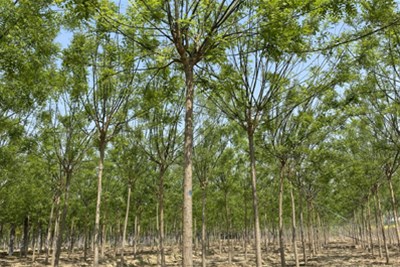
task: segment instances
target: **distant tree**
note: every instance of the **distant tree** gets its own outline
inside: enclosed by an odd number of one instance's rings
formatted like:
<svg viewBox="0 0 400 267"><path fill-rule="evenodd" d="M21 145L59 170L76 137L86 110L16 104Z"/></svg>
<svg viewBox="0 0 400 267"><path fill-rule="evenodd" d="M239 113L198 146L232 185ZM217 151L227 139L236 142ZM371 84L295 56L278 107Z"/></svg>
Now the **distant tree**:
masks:
<svg viewBox="0 0 400 267"><path fill-rule="evenodd" d="M140 128L140 139L138 139L138 145L151 161L157 166L158 186L156 193L158 200L158 224L159 262L160 266L166 266L165 257L164 239L165 235L164 231L165 227L164 222L165 180L168 169L176 162L181 153L181 148L182 134L179 128L181 121L181 115L183 111L182 91L179 89L182 88L181 80L177 78L174 73L167 70L161 72L149 82L146 85L143 90L143 96L142 108L147 111L139 118Z"/></svg>
<svg viewBox="0 0 400 267"><path fill-rule="evenodd" d="M206 248L207 242L206 228L207 224L207 197L209 184L214 182L217 169L218 169L220 159L228 144L227 128L222 126L220 121L222 118L211 112L210 114L205 115L203 119L197 121L201 122L199 127L194 150L194 155L193 159L194 165L194 174L199 182L202 196L201 207L201 216L202 226L201 225L202 267L206 267L206 258L207 252Z"/></svg>
<svg viewBox="0 0 400 267"><path fill-rule="evenodd" d="M102 182L106 149L108 144L112 138L116 136L121 129L132 116L129 109L133 106L131 100L135 95L135 74L138 68L134 47L130 46L122 46L120 41L110 28L108 28L101 17L97 17L96 25L88 26L86 33L79 33L75 34L71 44L65 54L65 66L67 66L75 83L74 87L75 93L80 100L88 117L93 123L96 130L96 137L95 144L99 153L98 178L98 189L94 236L95 246L94 266L98 266L99 259L100 209L102 190ZM100 9L105 12L109 12L113 15L116 11L116 7L110 3L104 2Z"/></svg>
<svg viewBox="0 0 400 267"><path fill-rule="evenodd" d="M54 157L59 171L53 174L57 179L57 186L54 197L55 207L56 212L54 234L54 243L52 261L52 266L58 266L65 227L69 203L71 182L73 177L86 155L87 150L91 147L92 132L88 128L88 123L85 115L82 111L83 107L78 99L75 98L71 95L72 89L67 81L61 93L56 94L54 102L49 100L48 109L41 114L41 128L43 144L43 152Z"/></svg>

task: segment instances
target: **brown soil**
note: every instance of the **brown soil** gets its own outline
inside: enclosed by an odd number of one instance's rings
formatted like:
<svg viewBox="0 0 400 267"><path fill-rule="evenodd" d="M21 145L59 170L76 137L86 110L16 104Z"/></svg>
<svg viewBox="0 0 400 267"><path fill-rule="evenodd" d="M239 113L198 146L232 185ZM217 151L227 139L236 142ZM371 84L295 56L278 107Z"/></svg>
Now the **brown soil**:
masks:
<svg viewBox="0 0 400 267"><path fill-rule="evenodd" d="M379 251L377 246L375 249L374 254L354 244L349 240L331 242L319 249L317 255L309 257L307 265L304 264L300 248L298 251L301 266L400 266L400 250L396 247L390 247L390 265L387 265L384 255L384 251L382 248L382 257L378 256ZM100 265L105 267L128 266L157 266L157 250L147 247L140 247L136 256L133 255L132 248L128 248L125 254L125 265L122 265L120 257L114 249L106 250L105 257ZM235 266L248 267L255 266L254 258L254 253L249 246L246 260L243 246L238 242L234 247L232 262L228 264L228 254L225 247L220 251L218 246L212 246L207 257L207 266L217 266L222 267ZM35 262L33 262L31 253L28 258L22 259L17 256L10 257L5 253L0 253L0 266L9 267L44 266L44 254L37 256ZM83 251L78 251L68 256L67 252L61 254L60 266L71 267L76 267L91 266L92 258L88 258L87 263L83 259ZM277 248L271 245L268 252L263 251L264 266L280 266L280 256ZM180 266L181 262L180 250L176 247L167 247L166 252L166 258L167 266ZM286 251L286 258L287 266L295 266L293 254L288 248ZM195 251L194 258L194 266L201 266L201 255Z"/></svg>

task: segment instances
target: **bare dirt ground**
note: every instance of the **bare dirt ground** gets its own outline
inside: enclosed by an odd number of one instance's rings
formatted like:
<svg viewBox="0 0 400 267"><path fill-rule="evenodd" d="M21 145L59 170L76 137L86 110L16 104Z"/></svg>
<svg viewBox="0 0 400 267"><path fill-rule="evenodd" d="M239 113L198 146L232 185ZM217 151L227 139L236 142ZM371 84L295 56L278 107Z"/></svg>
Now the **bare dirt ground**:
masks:
<svg viewBox="0 0 400 267"><path fill-rule="evenodd" d="M317 255L309 258L306 265L302 258L301 250L299 248L300 266L400 266L400 250L396 247L390 247L390 265L386 265L385 254L382 248L382 257L379 257L379 251L377 246L375 249L374 255L358 246L356 246L349 240L344 240L340 241L332 241L318 251ZM121 264L121 260L119 256L115 256L115 249L108 249L100 265L106 267L129 266L157 266L157 250L147 247L140 247L135 258L131 248L127 248L125 255L125 265ZM232 262L228 263L228 254L224 246L220 252L219 246L212 246L207 257L207 266L217 266L222 267L235 266L248 267L255 266L255 258L251 246L248 247L247 259L246 259L243 246L239 244L235 244L233 254ZM37 255L35 262L33 262L31 253L28 258L22 259L17 256L10 257L4 253L0 253L0 266L9 267L46 266L44 263L44 255ZM92 262L91 256L85 263L82 251L77 251L68 257L67 253L61 253L60 266L69 267L76 267L91 266ZM280 266L280 256L277 247L271 246L267 252L263 251L263 266ZM181 257L179 247L167 247L166 252L166 258L167 266L181 266ZM286 253L286 258L287 266L295 266L293 254L288 246ZM194 259L194 266L201 266L201 257L200 253L195 252Z"/></svg>

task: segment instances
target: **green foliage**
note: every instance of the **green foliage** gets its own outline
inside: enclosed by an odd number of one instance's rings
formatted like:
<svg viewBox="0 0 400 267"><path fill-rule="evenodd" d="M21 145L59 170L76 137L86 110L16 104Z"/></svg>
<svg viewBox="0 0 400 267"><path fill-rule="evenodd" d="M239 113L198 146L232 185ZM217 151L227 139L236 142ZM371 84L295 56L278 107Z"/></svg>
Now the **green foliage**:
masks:
<svg viewBox="0 0 400 267"><path fill-rule="evenodd" d="M181 215L181 156L183 108L185 80L181 67L194 67L196 88L201 92L195 100L194 174L196 178L193 190L194 216L199 226L201 219L201 196L207 191L207 221L209 230L240 231L252 220L251 197L247 161L248 137L254 137L261 214L266 215L265 226L271 228L277 224L277 193L280 171L284 170L284 189L294 188L297 205L312 205L311 217L317 213L329 224L341 224L369 201L378 185L385 209L389 209L390 196L384 178L398 179L400 137L399 132L400 101L398 84L400 55L397 19L399 11L395 1L294 0L286 1L237 1L238 5L230 6L235 1L134 1L125 9L113 2L104 0L14 1L2 0L0 4L0 167L0 224L21 224L26 215L46 225L54 195L65 189L64 173L73 170L70 193L69 225L73 222L81 233L93 227L97 186L95 182L97 157L94 148L108 148L105 164L103 223L117 230L123 218L128 185L132 187L132 214L129 220L131 230L134 216L140 217L144 233L154 232L160 169L164 170L165 221L178 232ZM70 44L62 52L55 42L60 26L73 34ZM284 222L290 224L290 197L288 189L284 194ZM97 129L96 140L89 142L93 128Z"/></svg>
<svg viewBox="0 0 400 267"><path fill-rule="evenodd" d="M59 50L53 41L58 33L59 22L56 14L51 10L50 1L20 1L15 4L11 1L2 1L0 4L2 19L0 19L0 59L0 110L1 114L10 114L29 111L34 106L43 102L48 94L52 89L52 79L54 63L54 56Z"/></svg>

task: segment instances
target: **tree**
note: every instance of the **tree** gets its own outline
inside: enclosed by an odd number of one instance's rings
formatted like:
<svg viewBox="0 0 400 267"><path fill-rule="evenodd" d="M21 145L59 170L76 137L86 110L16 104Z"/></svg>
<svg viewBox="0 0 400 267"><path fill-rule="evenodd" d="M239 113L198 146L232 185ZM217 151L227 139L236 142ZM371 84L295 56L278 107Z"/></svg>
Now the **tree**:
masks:
<svg viewBox="0 0 400 267"><path fill-rule="evenodd" d="M207 240L207 232L206 228L207 222L207 196L209 184L213 182L215 178L215 174L218 168L220 159L228 144L227 130L222 127L219 122L220 118L213 119L214 113L210 112L212 114L208 114L209 118L206 117L201 123L202 127L198 130L199 134L196 144L194 148L194 173L199 182L202 193L201 210L201 219L202 227L201 225L202 266L206 267L206 256L207 252L206 248Z"/></svg>
<svg viewBox="0 0 400 267"><path fill-rule="evenodd" d="M182 92L179 88L181 84L179 79L175 78L174 72L165 71L164 73L159 73L158 77L154 77L146 86L144 90L144 98L143 109L147 111L143 117L142 135L138 143L142 150L157 167L158 177L158 188L156 189L158 200L158 228L159 234L158 238L159 246L160 266L166 266L165 257L164 238L165 234L164 217L164 208L165 180L167 172L171 165L175 163L180 154L180 147L181 135L179 128L183 107L181 99Z"/></svg>
<svg viewBox="0 0 400 267"><path fill-rule="evenodd" d="M229 49L225 61L220 64L208 64L204 73L205 77L204 82L209 95L220 109L230 119L238 123L247 134L251 181L253 196L254 230L257 266L261 266L261 237L258 206L256 159L256 147L254 143L256 132L261 121L265 123L280 123L278 117L284 118L289 115L299 103L306 102L313 95L335 85L336 77L322 81L327 74L322 72L327 66L330 58L323 55L314 55L321 58L323 63L318 66L308 60L301 51L303 47L310 46L316 33L308 31L308 27L319 28L319 21L310 21L314 14L308 13L308 9L300 3L286 8L283 3L277 3L266 4L268 12L264 12L264 5L256 6L249 5L244 12L248 14L241 24L236 26L240 32L246 33L230 43ZM253 20L253 16L266 17L277 27L272 31L267 29L261 21ZM305 24L301 24L295 14L304 12ZM265 30L265 37L263 34L257 35L252 32L253 28ZM304 68L307 68L308 74L301 74ZM321 82L316 88L313 84ZM285 265L283 257L281 265ZM282 15L281 9L286 10ZM302 64L309 64L307 67Z"/></svg>
<svg viewBox="0 0 400 267"><path fill-rule="evenodd" d="M397 212L398 207L393 187L393 177L400 166L400 160L398 151L400 134L398 130L399 126L399 119L398 106L400 102L399 93L397 82L399 75L397 68L397 63L399 59L399 50L396 46L399 34L397 30L393 28L389 28L379 32L378 34L364 39L358 43L356 48L358 53L356 60L358 70L363 73L361 78L354 87L354 91L350 92L347 97L352 100L355 109L355 113L372 125L370 130L373 134L375 139L374 143L377 153L382 154L381 169L383 174L386 179L389 189L398 247L400 244L400 227ZM385 8L385 15L374 10L368 4L363 11L368 21L373 25L384 23L392 16L396 16L394 6L390 3L382 3ZM360 94L359 98L354 94Z"/></svg>
<svg viewBox="0 0 400 267"><path fill-rule="evenodd" d="M133 21L142 25L147 29L139 38L131 36L134 41L139 43L146 50L168 59L169 64L176 63L181 67L184 74L186 88L185 101L184 161L183 206L183 266L189 267L193 265L192 254L192 166L193 140L193 111L195 84L195 66L205 59L213 59L219 51L223 51L224 44L232 38L232 34L235 30L230 23L243 1L238 0L226 1L211 1L207 2L197 1L163 1L158 0L150 2L142 1L131 10L130 15Z"/></svg>
<svg viewBox="0 0 400 267"><path fill-rule="evenodd" d="M123 228L121 251L121 259L124 263L124 257L128 227L128 223L131 207L131 193L136 191L136 185L138 180L143 180L145 174L148 170L148 157L142 152L134 133L130 133L129 129L124 129L121 135L115 138L113 142L113 149L110 156L112 160L116 164L117 168L116 172L122 176L123 186L127 186L128 188L126 204L126 209Z"/></svg>
<svg viewBox="0 0 400 267"><path fill-rule="evenodd" d="M0 21L0 46L2 55L0 60L1 80L0 93L2 96L0 100L0 118L2 123L19 115L27 115L31 109L40 105L45 101L48 93L52 91L52 77L54 70L54 57L58 51L57 46L54 41L58 33L59 27L59 23L58 16L51 9L49 1L41 0L34 3L27 1L3 1L0 5L2 12L2 18Z"/></svg>
<svg viewBox="0 0 400 267"><path fill-rule="evenodd" d="M60 90L65 90L55 97L55 102L49 101L49 109L42 114L43 151L43 153L49 153L56 159L59 171L54 174L57 179L57 186L54 198L57 214L55 219L54 238L54 244L52 262L52 266L58 266L66 220L69 202L71 181L75 173L86 155L86 151L90 148L92 134L87 131L87 120L85 114L81 111L83 108L78 100L71 95L72 88L65 84L66 88Z"/></svg>
<svg viewBox="0 0 400 267"><path fill-rule="evenodd" d="M315 88L309 87L306 94L297 98L302 100L301 102L293 101L293 96L300 93L303 88L296 88L286 93L275 110L270 111L273 112L266 115L261 128L264 131L260 134L265 148L265 153L269 154L275 158L278 164L279 174L279 204L279 234L281 259L282 265L285 265L283 211L283 204L285 180L291 181L295 188L302 190L301 185L295 180L300 178L295 176L301 172L301 166L304 166L310 158L310 152L323 145L342 124L346 117L336 113L335 110L339 105L336 94L333 88L326 87L322 84L317 83L317 87L322 85L322 88ZM297 254L296 241L296 210L292 186L290 189L290 195L292 206L292 213L293 243L295 255L296 265L299 265ZM276 112L276 110L286 110L286 112ZM306 258L304 254L305 263Z"/></svg>
<svg viewBox="0 0 400 267"><path fill-rule="evenodd" d="M7 188L11 178L10 174L18 166L17 161L22 160L21 156L26 155L27 134L27 127L35 128L30 122L31 116L34 110L42 105L53 88L54 57L58 51L57 45L53 41L57 36L59 28L59 22L57 14L52 11L49 1L44 0L34 3L27 1L1 1L0 6L2 17L0 21L0 96L0 168L2 175L0 175L0 190Z"/></svg>
<svg viewBox="0 0 400 267"><path fill-rule="evenodd" d="M130 100L134 95L134 89L135 75L137 68L134 48L129 46L122 46L119 40L106 25L100 16L94 26L88 26L88 34L76 33L70 47L66 52L66 59L65 64L69 69L76 84L74 85L75 92L84 106L86 113L94 124L96 131L96 139L95 144L99 152L98 179L98 189L94 235L95 249L94 266L98 266L99 256L100 209L102 190L102 182L104 166L105 154L109 142L121 129L121 128L130 118L129 110L132 104ZM114 13L116 8L110 4L105 2L100 8L104 11ZM134 55L128 57L124 56L132 53ZM91 77L90 81L88 78L89 74Z"/></svg>

